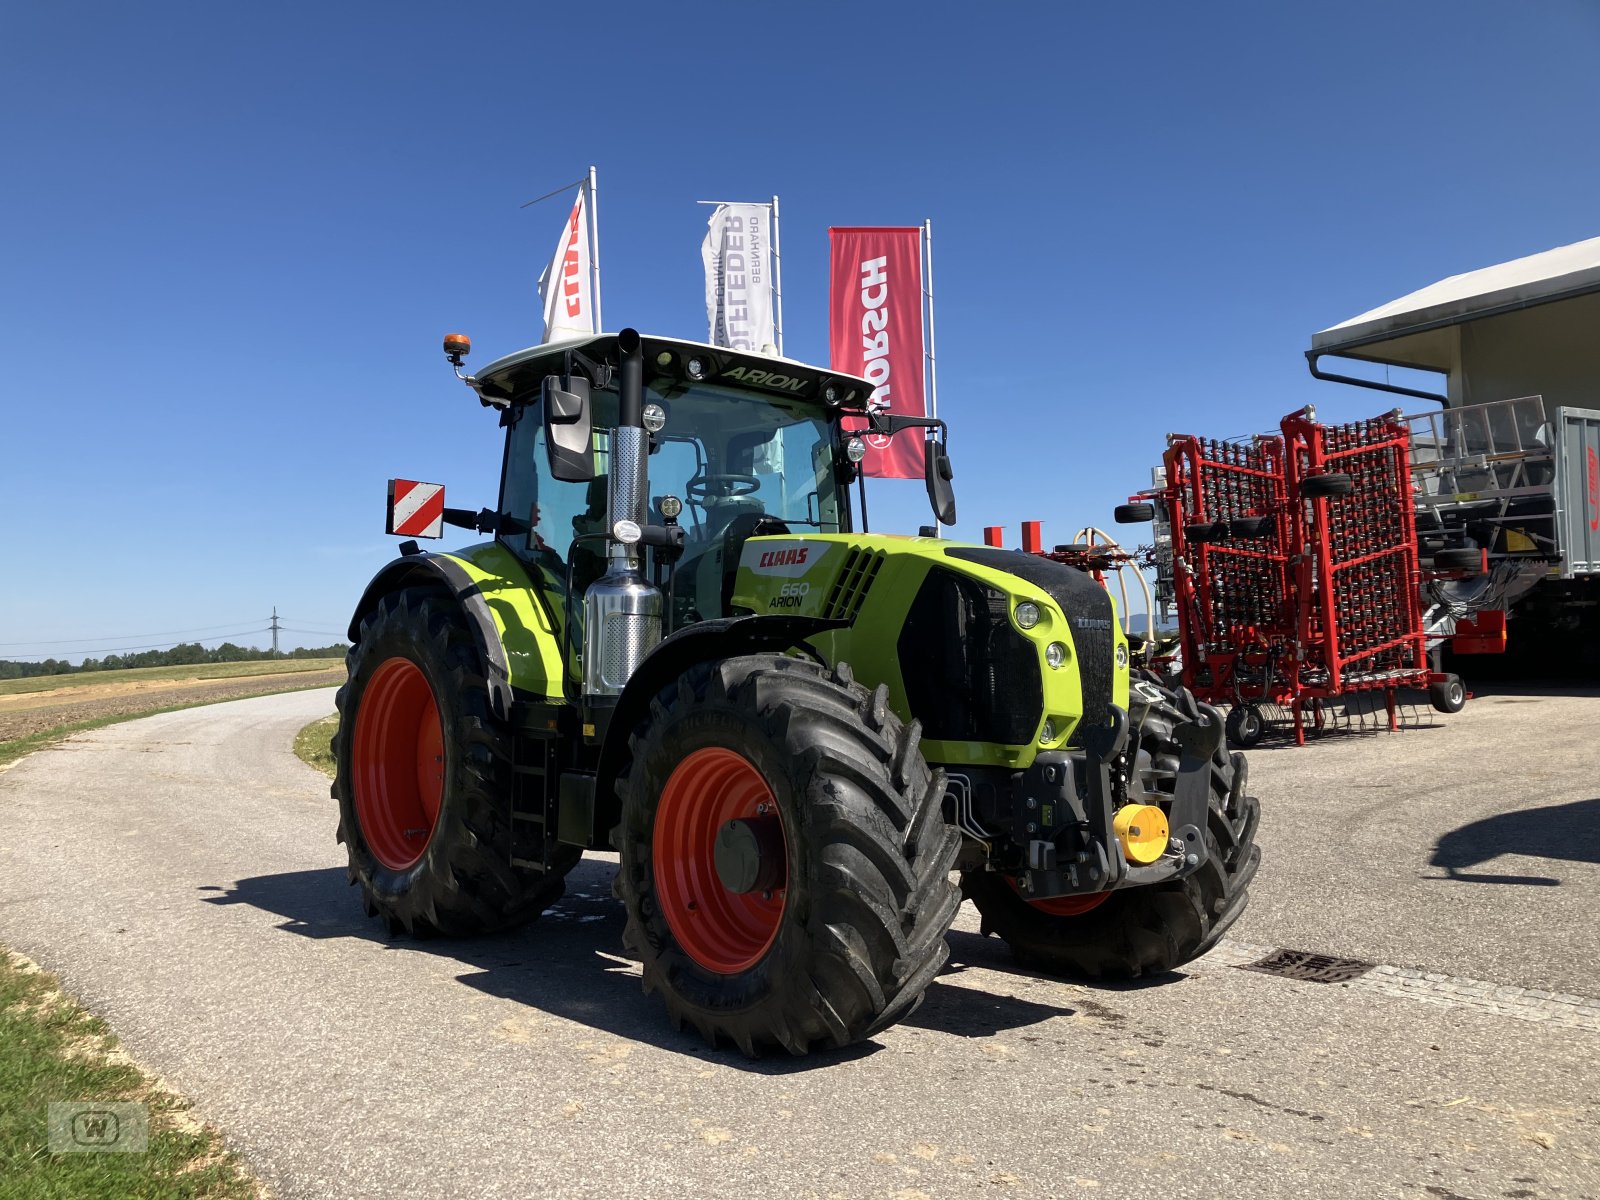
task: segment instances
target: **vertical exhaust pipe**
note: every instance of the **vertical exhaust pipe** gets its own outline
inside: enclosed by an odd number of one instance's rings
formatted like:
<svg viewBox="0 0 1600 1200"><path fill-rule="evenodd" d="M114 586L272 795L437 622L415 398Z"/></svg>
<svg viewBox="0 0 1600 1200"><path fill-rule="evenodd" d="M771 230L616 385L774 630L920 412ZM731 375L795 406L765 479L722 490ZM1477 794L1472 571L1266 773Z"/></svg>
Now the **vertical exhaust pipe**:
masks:
<svg viewBox="0 0 1600 1200"><path fill-rule="evenodd" d="M608 538L608 572L587 589L584 599L584 691L590 697L618 696L637 667L662 638L663 594L644 579L639 531L646 521L648 437L643 425L643 353L640 335L630 327L618 334L618 423L610 437L607 526Z"/></svg>

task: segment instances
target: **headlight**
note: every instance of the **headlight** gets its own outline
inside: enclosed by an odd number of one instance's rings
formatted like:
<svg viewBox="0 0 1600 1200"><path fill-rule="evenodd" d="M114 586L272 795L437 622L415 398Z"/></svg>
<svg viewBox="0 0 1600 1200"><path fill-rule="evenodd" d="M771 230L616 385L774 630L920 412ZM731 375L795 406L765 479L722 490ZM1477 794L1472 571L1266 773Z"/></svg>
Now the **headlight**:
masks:
<svg viewBox="0 0 1600 1200"><path fill-rule="evenodd" d="M858 437L851 437L846 444L846 456L852 463L859 463L864 459L867 449L865 442Z"/></svg>
<svg viewBox="0 0 1600 1200"><path fill-rule="evenodd" d="M1127 648L1125 644L1119 643L1116 648L1115 658L1118 669L1126 669L1129 662L1129 656Z"/></svg>
<svg viewBox="0 0 1600 1200"><path fill-rule="evenodd" d="M1054 669L1059 669L1065 662L1067 655L1067 650L1064 644L1057 642L1052 642L1047 647L1045 655L1048 666Z"/></svg>
<svg viewBox="0 0 1600 1200"><path fill-rule="evenodd" d="M685 365L686 372L690 379L699 380L704 379L708 372L708 368L705 360L697 355L688 359Z"/></svg>
<svg viewBox="0 0 1600 1200"><path fill-rule="evenodd" d="M1041 745L1047 745L1055 740L1056 734L1052 723L1048 718L1045 722L1041 731L1039 740Z"/></svg>
<svg viewBox="0 0 1600 1200"><path fill-rule="evenodd" d="M682 500L672 494L661 497L658 505L659 511L664 518L675 519L681 512L683 507Z"/></svg>
<svg viewBox="0 0 1600 1200"><path fill-rule="evenodd" d="M1015 613L1015 620L1018 626L1025 630L1029 630L1037 626L1041 618L1040 608L1033 602L1023 601L1016 606Z"/></svg>
<svg viewBox="0 0 1600 1200"><path fill-rule="evenodd" d="M651 433L659 432L666 425L667 415L664 407L656 403L649 403L644 406L642 412L642 422L645 429Z"/></svg>

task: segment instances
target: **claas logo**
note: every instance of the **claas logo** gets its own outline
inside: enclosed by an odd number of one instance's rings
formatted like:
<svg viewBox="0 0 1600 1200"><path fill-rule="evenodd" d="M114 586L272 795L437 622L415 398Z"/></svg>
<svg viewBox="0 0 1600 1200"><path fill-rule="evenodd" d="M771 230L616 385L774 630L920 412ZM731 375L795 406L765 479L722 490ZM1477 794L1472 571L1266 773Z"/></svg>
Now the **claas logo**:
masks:
<svg viewBox="0 0 1600 1200"><path fill-rule="evenodd" d="M807 561L809 547L802 547L797 549L787 549L763 552L757 565L762 568L791 565L804 565Z"/></svg>

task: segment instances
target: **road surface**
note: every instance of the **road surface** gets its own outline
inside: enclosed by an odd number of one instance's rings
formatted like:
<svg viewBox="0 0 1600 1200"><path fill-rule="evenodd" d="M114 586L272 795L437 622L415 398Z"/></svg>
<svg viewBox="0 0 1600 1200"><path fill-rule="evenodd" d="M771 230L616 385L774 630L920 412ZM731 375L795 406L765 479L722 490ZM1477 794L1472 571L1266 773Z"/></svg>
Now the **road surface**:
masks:
<svg viewBox="0 0 1600 1200"><path fill-rule="evenodd" d="M75 737L0 773L0 942L37 959L116 1030L132 1053L188 1097L283 1197L801 1197L1239 1197L1600 1198L1600 942L1591 906L1600 889L1600 765L1592 736L1600 703L1593 695L1484 697L1434 727L1254 754L1265 856L1252 907L1217 953L1145 987L1085 988L1017 972L967 908L950 935L951 964L914 1017L867 1044L830 1057L749 1061L673 1032L620 947L621 915L608 887L615 859L592 855L573 873L562 905L526 931L468 942L391 940L348 888L326 780L290 754L294 731L331 710L331 690L247 700L149 718ZM1382 963L1349 985L1301 982L1236 968L1282 946Z"/></svg>

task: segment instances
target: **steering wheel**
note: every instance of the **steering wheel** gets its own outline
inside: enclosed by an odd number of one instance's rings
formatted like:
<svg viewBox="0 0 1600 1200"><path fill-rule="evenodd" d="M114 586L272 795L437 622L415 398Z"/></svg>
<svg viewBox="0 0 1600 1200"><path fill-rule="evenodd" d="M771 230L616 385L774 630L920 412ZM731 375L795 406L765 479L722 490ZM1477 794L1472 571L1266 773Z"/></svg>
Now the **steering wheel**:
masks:
<svg viewBox="0 0 1600 1200"><path fill-rule="evenodd" d="M717 473L701 473L692 478L684 485L688 499L701 503L710 500L720 500L747 497L758 491L761 485L758 476L747 474Z"/></svg>

